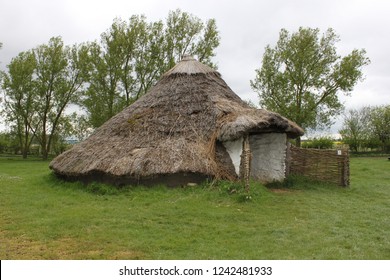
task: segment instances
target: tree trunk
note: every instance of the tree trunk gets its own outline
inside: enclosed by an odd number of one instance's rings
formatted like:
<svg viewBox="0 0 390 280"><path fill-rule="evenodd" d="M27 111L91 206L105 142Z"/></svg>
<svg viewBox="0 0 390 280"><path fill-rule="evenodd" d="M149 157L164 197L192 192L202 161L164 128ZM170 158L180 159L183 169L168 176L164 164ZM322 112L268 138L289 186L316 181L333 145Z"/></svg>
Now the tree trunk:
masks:
<svg viewBox="0 0 390 280"><path fill-rule="evenodd" d="M301 137L300 136L296 138L295 141L296 147L299 147L300 149L301 145Z"/></svg>
<svg viewBox="0 0 390 280"><path fill-rule="evenodd" d="M23 159L27 159L27 157L28 153L26 148L23 148L22 151L22 157Z"/></svg>
<svg viewBox="0 0 390 280"><path fill-rule="evenodd" d="M44 160L46 160L48 158L47 143L46 126L46 117L44 117L43 125L43 129L41 139L42 158Z"/></svg>
<svg viewBox="0 0 390 280"><path fill-rule="evenodd" d="M43 160L47 160L48 158L48 152L46 148L44 147L42 147L42 158Z"/></svg>
<svg viewBox="0 0 390 280"><path fill-rule="evenodd" d="M28 155L29 147L29 135L28 126L27 122L25 122L24 135L24 142L22 148L22 155L23 159L26 159Z"/></svg>

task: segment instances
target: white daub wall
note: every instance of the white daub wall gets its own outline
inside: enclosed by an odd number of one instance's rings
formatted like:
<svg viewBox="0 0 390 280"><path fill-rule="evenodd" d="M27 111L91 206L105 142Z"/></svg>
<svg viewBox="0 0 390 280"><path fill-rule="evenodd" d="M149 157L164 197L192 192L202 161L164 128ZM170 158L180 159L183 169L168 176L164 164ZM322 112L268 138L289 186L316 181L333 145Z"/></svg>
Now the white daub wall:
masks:
<svg viewBox="0 0 390 280"><path fill-rule="evenodd" d="M235 169L236 173L236 175L239 175L240 166L242 150L243 146L243 138L240 138L234 141L229 141L223 142L223 144L227 151L231 159Z"/></svg>
<svg viewBox="0 0 390 280"><path fill-rule="evenodd" d="M265 183L275 181L282 181L285 179L286 157L287 139L287 135L283 133L266 133L262 134L250 135L249 139L252 156L251 165L251 177Z"/></svg>

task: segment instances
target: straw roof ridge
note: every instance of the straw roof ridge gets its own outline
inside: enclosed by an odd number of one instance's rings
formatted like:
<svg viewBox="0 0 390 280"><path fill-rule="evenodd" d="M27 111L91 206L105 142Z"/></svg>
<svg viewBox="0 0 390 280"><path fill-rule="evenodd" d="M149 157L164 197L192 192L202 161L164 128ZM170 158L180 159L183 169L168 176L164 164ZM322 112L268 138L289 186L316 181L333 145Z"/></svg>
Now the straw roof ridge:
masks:
<svg viewBox="0 0 390 280"><path fill-rule="evenodd" d="M220 76L220 74L214 69L198 61L191 56L189 55L184 55L181 61L178 63L172 68L166 72L162 77L167 76L178 74L202 74L213 73Z"/></svg>

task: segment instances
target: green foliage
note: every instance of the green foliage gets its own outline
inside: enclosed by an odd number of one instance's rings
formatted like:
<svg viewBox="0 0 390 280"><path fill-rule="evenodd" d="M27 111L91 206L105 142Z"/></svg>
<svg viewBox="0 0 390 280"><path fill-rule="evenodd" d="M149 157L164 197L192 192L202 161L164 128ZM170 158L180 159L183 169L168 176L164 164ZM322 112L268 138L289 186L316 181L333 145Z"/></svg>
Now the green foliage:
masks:
<svg viewBox="0 0 390 280"><path fill-rule="evenodd" d="M20 151L20 145L19 141L14 133L2 132L0 134L0 153L9 154L18 154Z"/></svg>
<svg viewBox="0 0 390 280"><path fill-rule="evenodd" d="M340 132L343 138L343 142L349 145L352 151L357 152L365 151L375 149L379 149L383 152L388 153L390 152L390 105L381 105L383 106L370 107L366 107L356 110L351 110L347 112L344 118L343 126Z"/></svg>
<svg viewBox="0 0 390 280"><path fill-rule="evenodd" d="M319 138L314 138L310 140L301 143L303 148L324 149L332 149L334 145L334 140L328 137L317 137Z"/></svg>
<svg viewBox="0 0 390 280"><path fill-rule="evenodd" d="M214 187L218 189L221 193L226 194L226 193L233 196L239 202L248 202L252 200L253 191L249 191L245 190L245 188L242 182L238 181L230 181L220 180L214 182Z"/></svg>
<svg viewBox="0 0 390 280"><path fill-rule="evenodd" d="M4 98L5 104L4 113L7 122L12 125L13 130L16 134L23 157L26 158L36 130L38 129L39 123L37 120L37 112L39 104L37 93L36 84L33 78L37 64L33 51L28 51L26 52L21 52L17 57L13 58L8 66L8 73L4 73L2 87L4 90Z"/></svg>
<svg viewBox="0 0 390 280"><path fill-rule="evenodd" d="M374 135L376 139L380 141L382 149L382 151L386 152L390 152L390 105L386 105L388 106L384 106L374 107L371 112L370 117L370 121L373 135Z"/></svg>
<svg viewBox="0 0 390 280"><path fill-rule="evenodd" d="M369 63L365 50L354 50L344 58L336 54L336 44L340 39L331 28L320 37L319 29L301 28L296 32L291 34L285 29L280 30L279 39L275 47L267 46L264 53L261 68L257 69L255 79L251 81L252 88L259 94L261 106L265 108L279 113L294 121L304 129L311 128L325 127L331 125L332 117L342 112L343 106L338 97L339 92L349 93L357 82L363 79L362 67Z"/></svg>
<svg viewBox="0 0 390 280"><path fill-rule="evenodd" d="M215 56L214 50L219 44L219 37L215 20L211 19L204 23L197 17L177 9L176 11L171 11L168 16L166 23L165 35L166 41L166 45L163 46L162 52L167 54L168 59L168 63L165 68L164 72L174 66L182 57L185 54L197 55L199 61L216 69L216 65L212 63L211 58Z"/></svg>
<svg viewBox="0 0 390 280"><path fill-rule="evenodd" d="M69 103L77 101L86 77L86 56L89 48L82 46L65 47L60 37L50 38L48 43L39 46L29 51L20 53L8 66L8 73L4 73L4 81L2 86L5 96L5 112L8 122L18 137L23 156L26 157L32 142L36 138L41 145L42 157L46 159L57 138L61 129L63 133L67 126L66 119L63 115Z"/></svg>
<svg viewBox="0 0 390 280"><path fill-rule="evenodd" d="M162 21L150 22L143 16L133 16L127 21L116 19L108 30L101 34L100 43L91 43L89 86L80 104L88 111L90 123L95 127L99 126L111 117L136 100L144 94L154 85L161 75L176 64L184 54L198 55L198 60L211 66L216 67L210 60L215 55L214 50L219 44L219 38L215 20L211 19L204 23L198 18L190 14L177 10L169 13L166 23Z"/></svg>
<svg viewBox="0 0 390 280"><path fill-rule="evenodd" d="M359 110L354 109L349 110L344 116L344 120L342 129L338 132L342 135L343 143L348 144L351 150L357 152L367 145L370 137L369 121L370 109L369 107L365 107Z"/></svg>
<svg viewBox="0 0 390 280"><path fill-rule="evenodd" d="M9 135L9 134L4 133L0 133L0 153L5 153L8 149L10 144Z"/></svg>

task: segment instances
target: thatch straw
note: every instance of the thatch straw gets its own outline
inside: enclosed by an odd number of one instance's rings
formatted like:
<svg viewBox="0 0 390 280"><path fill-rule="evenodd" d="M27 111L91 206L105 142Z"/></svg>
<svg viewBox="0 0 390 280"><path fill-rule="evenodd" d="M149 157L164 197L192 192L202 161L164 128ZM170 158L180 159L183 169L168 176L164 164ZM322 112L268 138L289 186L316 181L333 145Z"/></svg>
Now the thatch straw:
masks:
<svg viewBox="0 0 390 280"><path fill-rule="evenodd" d="M232 91L223 80L218 72L186 56L182 61L162 76L161 80L144 96L105 123L88 138L57 157L50 163L50 167L57 175L71 179L92 179L99 174L99 178L118 179L122 182L138 182L143 183L174 174L183 174L191 180L208 177L221 177L231 178L236 176L230 173L234 168L232 163L226 158L227 152L219 142L236 139L247 133L253 133L274 131L286 133L291 137L302 135L303 131L297 125L275 113L251 108Z"/></svg>

